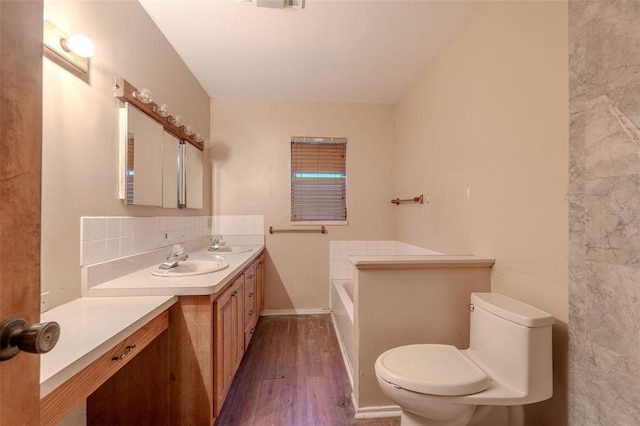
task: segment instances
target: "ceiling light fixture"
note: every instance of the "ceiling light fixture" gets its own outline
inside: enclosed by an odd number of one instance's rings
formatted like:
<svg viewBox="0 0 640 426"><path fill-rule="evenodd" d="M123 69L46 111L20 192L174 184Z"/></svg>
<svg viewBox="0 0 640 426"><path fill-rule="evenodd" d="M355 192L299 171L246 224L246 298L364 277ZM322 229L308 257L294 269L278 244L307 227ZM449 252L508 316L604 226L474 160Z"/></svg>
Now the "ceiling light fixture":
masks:
<svg viewBox="0 0 640 426"><path fill-rule="evenodd" d="M68 35L49 20L44 20L43 27L43 43L45 50L45 54L53 54L48 56L52 59L62 59L61 65L70 65L73 71L78 71L84 74L88 73L89 68L88 59L95 54L95 48L91 39L86 36L79 34Z"/></svg>

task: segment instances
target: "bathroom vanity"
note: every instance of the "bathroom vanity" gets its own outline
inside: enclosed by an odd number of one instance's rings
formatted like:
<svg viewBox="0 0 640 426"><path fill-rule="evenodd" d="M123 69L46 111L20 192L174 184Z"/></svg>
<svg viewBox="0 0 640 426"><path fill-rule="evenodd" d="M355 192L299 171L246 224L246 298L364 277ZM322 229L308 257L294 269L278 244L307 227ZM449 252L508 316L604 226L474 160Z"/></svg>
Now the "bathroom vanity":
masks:
<svg viewBox="0 0 640 426"><path fill-rule="evenodd" d="M85 307L103 301L114 309L102 319L94 318L90 324L79 322L74 333L102 333L103 325L118 322L117 311L132 317L126 300L162 301L161 307L112 336L95 336L90 355L79 364L75 359L57 360L52 357L55 351L43 358L43 372L56 363L63 364L65 374L56 376L55 381L43 375L41 403L44 418L41 424L55 424L71 411L78 402L87 397L87 423L91 425L103 424L212 425L219 413L255 328L264 300L264 244L253 244L248 252L226 255L227 268L214 273L185 277L159 277L151 275L150 270L158 265L141 269L130 266L131 259L83 267L86 296L42 315L56 321L64 310L76 304L76 313L97 310ZM114 278L115 272L129 269L137 270ZM193 257L212 256L203 250ZM63 325L63 336L68 327ZM145 331L151 326L153 333Z"/></svg>

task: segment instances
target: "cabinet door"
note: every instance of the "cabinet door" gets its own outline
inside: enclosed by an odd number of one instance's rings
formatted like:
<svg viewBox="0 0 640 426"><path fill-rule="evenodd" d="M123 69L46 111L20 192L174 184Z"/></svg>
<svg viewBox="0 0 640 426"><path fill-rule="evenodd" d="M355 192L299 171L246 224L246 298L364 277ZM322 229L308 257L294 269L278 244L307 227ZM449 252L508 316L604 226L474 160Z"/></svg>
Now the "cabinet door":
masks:
<svg viewBox="0 0 640 426"><path fill-rule="evenodd" d="M188 208L201 209L203 206L203 152L187 142L185 146L186 159L185 166L186 164L185 177L186 207Z"/></svg>
<svg viewBox="0 0 640 426"><path fill-rule="evenodd" d="M244 277L240 276L214 303L214 310L215 314L214 323L214 409L215 417L219 414L244 352L243 338L237 336L243 336L242 305L244 281Z"/></svg>
<svg viewBox="0 0 640 426"><path fill-rule="evenodd" d="M163 195L162 199L164 208L177 208L179 202L178 198L179 178L178 157L180 140L168 132L164 131L162 144L163 154L163 164L162 183Z"/></svg>

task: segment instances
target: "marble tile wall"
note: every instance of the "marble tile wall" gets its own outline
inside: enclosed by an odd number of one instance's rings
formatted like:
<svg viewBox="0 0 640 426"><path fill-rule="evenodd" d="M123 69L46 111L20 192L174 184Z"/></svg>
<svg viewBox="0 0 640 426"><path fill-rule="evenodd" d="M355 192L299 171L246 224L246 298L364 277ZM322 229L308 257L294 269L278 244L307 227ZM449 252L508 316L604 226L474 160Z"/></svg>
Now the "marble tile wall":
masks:
<svg viewBox="0 0 640 426"><path fill-rule="evenodd" d="M571 425L640 425L640 298L640 24L640 1L584 1L570 0L569 5L570 153L569 300L569 412Z"/></svg>

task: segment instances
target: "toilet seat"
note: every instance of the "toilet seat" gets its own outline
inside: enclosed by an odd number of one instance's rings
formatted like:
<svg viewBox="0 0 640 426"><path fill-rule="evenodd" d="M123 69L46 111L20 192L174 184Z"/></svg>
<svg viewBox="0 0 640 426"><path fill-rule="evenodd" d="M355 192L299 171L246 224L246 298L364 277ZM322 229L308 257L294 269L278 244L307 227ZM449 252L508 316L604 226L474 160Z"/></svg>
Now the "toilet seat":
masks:
<svg viewBox="0 0 640 426"><path fill-rule="evenodd" d="M488 375L455 347L450 345L428 344L411 345L396 347L387 351L378 357L375 366L376 373L385 381L410 391L433 395L447 396L468 395L483 391L489 386L490 380Z"/></svg>

